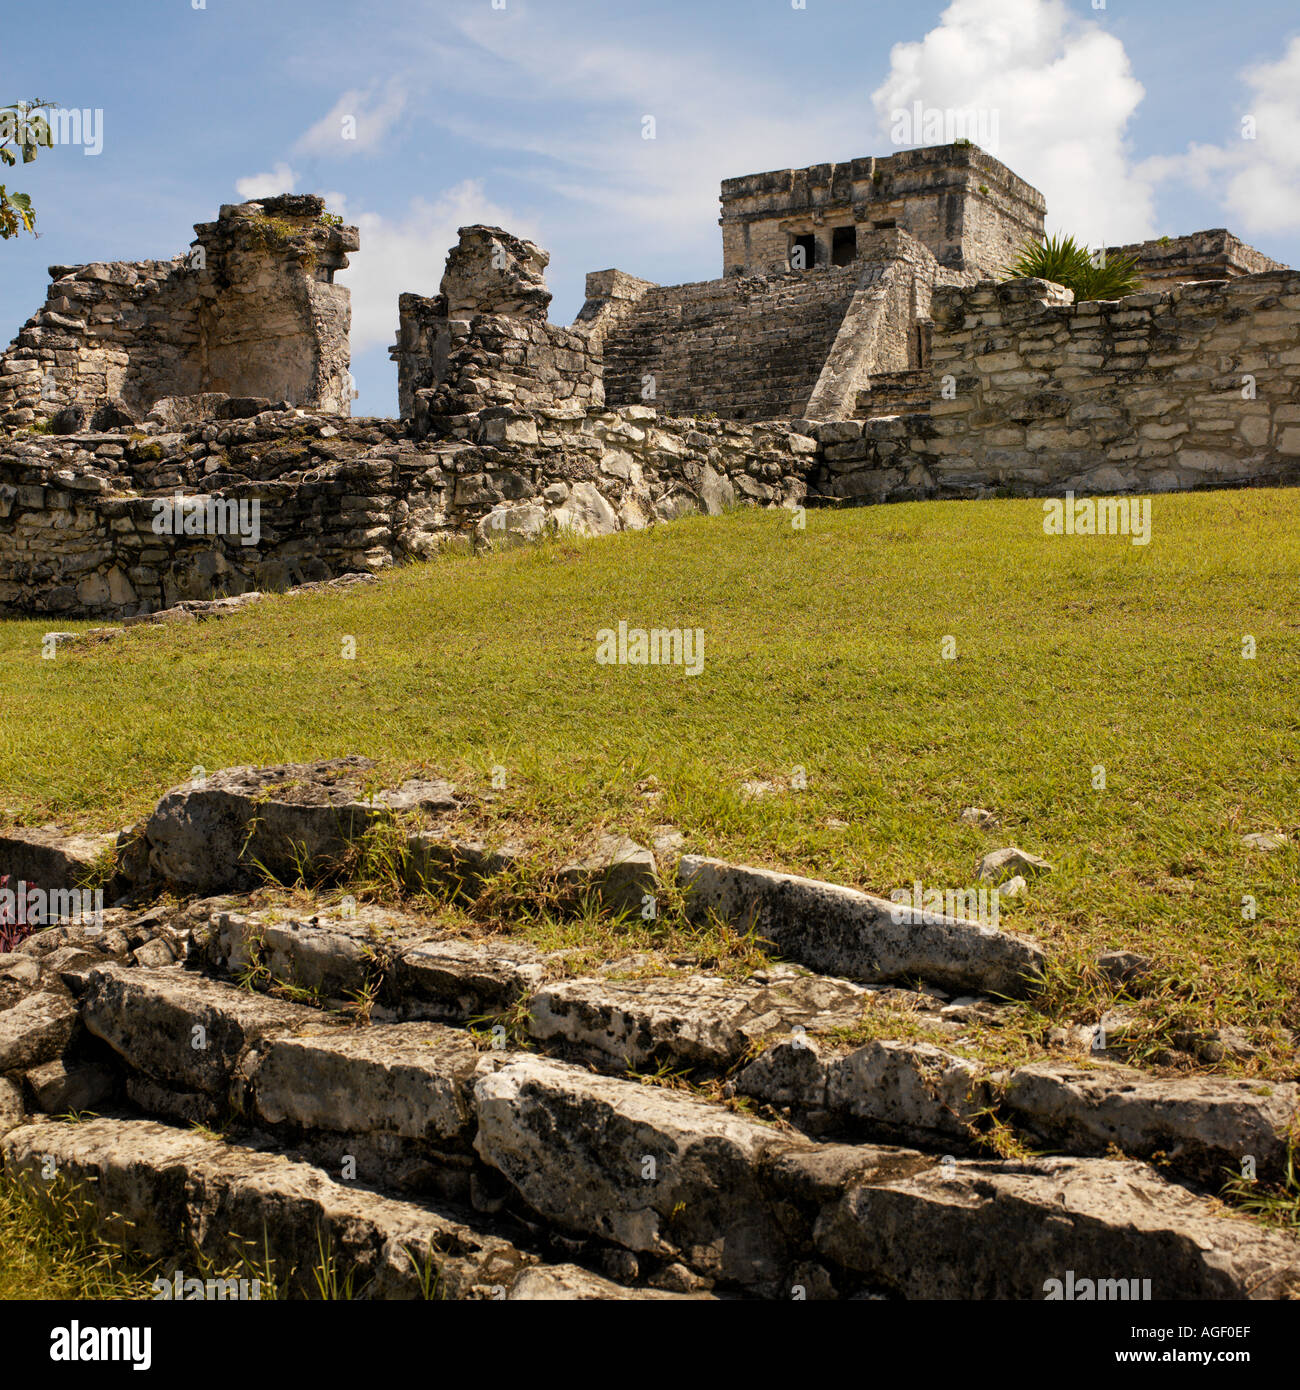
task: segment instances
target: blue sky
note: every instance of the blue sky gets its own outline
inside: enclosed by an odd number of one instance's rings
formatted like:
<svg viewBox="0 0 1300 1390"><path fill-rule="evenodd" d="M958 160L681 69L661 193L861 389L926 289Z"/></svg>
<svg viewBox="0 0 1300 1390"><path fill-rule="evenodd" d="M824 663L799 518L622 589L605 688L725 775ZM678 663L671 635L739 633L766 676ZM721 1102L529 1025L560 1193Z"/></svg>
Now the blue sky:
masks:
<svg viewBox="0 0 1300 1390"><path fill-rule="evenodd" d="M908 4L836 0L698 0L381 0L369 6L330 0L180 0L65 0L52 6L11 6L4 20L2 101L33 98L104 112L101 154L64 144L0 178L34 196L41 236L0 245L0 340L7 341L44 298L48 264L175 256L221 204L276 191L320 191L361 230L362 248L340 280L353 289L353 368L360 392L356 413L395 413L395 367L387 360L400 290L434 293L458 224L489 220L531 237L551 252L552 320L570 322L581 304L585 271L613 266L667 284L721 274L717 195L722 177L891 151L892 112L913 106L996 112L999 157L1048 195L1049 227L1109 243L1225 225L1281 261L1300 265L1300 13L1293 0L1261 0L1235 13L1212 0L916 0ZM655 118L655 139L643 139L645 116Z"/></svg>

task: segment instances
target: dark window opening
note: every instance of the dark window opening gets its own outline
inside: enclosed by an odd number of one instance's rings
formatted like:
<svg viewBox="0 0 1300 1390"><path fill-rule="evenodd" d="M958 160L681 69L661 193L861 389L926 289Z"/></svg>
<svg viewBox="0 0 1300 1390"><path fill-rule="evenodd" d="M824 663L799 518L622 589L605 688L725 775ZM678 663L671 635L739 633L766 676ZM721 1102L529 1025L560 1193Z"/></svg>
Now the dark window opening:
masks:
<svg viewBox="0 0 1300 1390"><path fill-rule="evenodd" d="M816 240L813 234L796 236L792 239L790 251L790 267L794 270L805 270L814 268L816 261Z"/></svg>
<svg viewBox="0 0 1300 1390"><path fill-rule="evenodd" d="M856 226L836 227L833 232L832 249L832 265L837 266L849 265L856 259L857 249L857 239Z"/></svg>
<svg viewBox="0 0 1300 1390"><path fill-rule="evenodd" d="M890 219L876 221L873 225L875 230L879 230L892 229L896 227L896 220Z"/></svg>

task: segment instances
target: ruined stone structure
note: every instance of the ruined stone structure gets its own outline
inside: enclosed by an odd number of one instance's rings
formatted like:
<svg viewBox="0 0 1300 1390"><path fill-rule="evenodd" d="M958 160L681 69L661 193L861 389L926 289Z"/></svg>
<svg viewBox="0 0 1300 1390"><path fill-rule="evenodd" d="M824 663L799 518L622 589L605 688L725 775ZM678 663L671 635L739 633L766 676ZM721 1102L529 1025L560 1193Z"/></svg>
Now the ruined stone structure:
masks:
<svg viewBox="0 0 1300 1390"><path fill-rule="evenodd" d="M437 296L401 295L396 346L401 419L347 421L346 292L330 282L357 235L324 219L319 198L282 198L231 208L198 231L208 270L177 262L57 270L50 301L0 363L0 605L9 610L135 618L178 603L374 572L450 545L517 543L559 526L595 535L742 503L782 507L930 498L1150 491L1300 482L1300 277L1220 230L1111 250L1136 257L1148 288L1119 302L1076 304L1061 286L1000 275L1023 236L1041 230L1042 198L982 151L962 145L729 181L723 187L724 278L663 287L614 268L589 275L586 302L571 328L548 322L547 252L497 227L463 227ZM157 524L163 502L178 495L203 502L195 529ZM234 533L233 519L256 505L257 532ZM806 269L790 254L813 238Z"/></svg>
<svg viewBox="0 0 1300 1390"><path fill-rule="evenodd" d="M1287 268L1244 243L1225 229L1211 229L1176 238L1165 237L1141 243L1107 248L1108 259L1135 259L1146 289L1172 288L1184 283L1231 279L1240 276L1283 270Z"/></svg>
<svg viewBox="0 0 1300 1390"><path fill-rule="evenodd" d="M53 266L46 303L25 325L0 362L0 423L15 428L63 416L69 429L98 423L96 411L139 418L159 399L210 392L281 399L337 415L350 409L348 368L349 296L332 278L358 244L357 230L328 221L321 197L288 195L221 209L217 222L196 225L191 251L170 261Z"/></svg>
<svg viewBox="0 0 1300 1390"><path fill-rule="evenodd" d="M399 366L399 406L404 417L415 415L425 434L430 417L468 416L490 406L548 406L564 400L595 407L603 404L600 338L577 326L569 331L546 322L551 296L542 276L550 256L535 245L498 229L479 225L460 229L460 242L450 253L438 297L429 298L407 293L400 297L398 342L390 353Z"/></svg>
<svg viewBox="0 0 1300 1390"><path fill-rule="evenodd" d="M591 275L579 322L601 326L605 338L606 400L611 404L651 403L670 414L713 412L726 418L759 419L785 415L831 420L852 413L857 392L870 388L873 378L926 366L930 295L936 285L973 284L982 277L999 278L1026 238L1042 236L1045 205L1043 196L982 150L962 144L727 180L721 188L724 278L682 286L658 287L612 270Z"/></svg>
<svg viewBox="0 0 1300 1390"><path fill-rule="evenodd" d="M864 232L902 228L926 246L943 267L981 277L999 277L1027 238L1042 236L1046 206L1043 196L991 156L969 144L903 151L893 156L764 173L723 181L721 200L725 275L740 275L788 268L802 249L802 268L849 265L857 258L857 241Z"/></svg>

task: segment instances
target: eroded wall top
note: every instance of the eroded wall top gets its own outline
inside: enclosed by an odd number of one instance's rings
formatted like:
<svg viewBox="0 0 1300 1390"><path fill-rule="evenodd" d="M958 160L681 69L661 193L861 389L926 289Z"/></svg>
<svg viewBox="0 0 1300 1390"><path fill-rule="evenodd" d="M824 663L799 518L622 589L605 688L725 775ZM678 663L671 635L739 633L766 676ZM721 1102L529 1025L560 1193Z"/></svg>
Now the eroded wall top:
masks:
<svg viewBox="0 0 1300 1390"><path fill-rule="evenodd" d="M166 261L51 266L46 304L26 323L0 361L0 422L16 427L58 418L78 428L107 408L141 416L160 398L218 391L288 400L293 404L345 415L350 407L349 347L350 309L348 290L332 281L358 243L357 230L327 217L324 200L314 195L287 195L221 208L217 221L197 225L190 252Z"/></svg>

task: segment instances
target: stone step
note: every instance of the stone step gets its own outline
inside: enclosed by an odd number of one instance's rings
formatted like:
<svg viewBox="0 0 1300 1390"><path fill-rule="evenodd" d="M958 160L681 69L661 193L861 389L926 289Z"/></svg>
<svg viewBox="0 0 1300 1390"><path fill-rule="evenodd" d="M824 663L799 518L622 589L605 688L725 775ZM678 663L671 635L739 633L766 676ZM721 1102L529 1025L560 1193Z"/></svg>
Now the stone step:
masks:
<svg viewBox="0 0 1300 1390"><path fill-rule="evenodd" d="M1210 1076L1154 1077L1121 1067L1087 1068L1035 1063L1014 1070L1007 1081L1001 1107L1010 1119L1044 1141L1068 1152L1097 1152L1112 1144L1134 1157L1157 1157L1178 1173L1215 1185L1250 1168L1262 1178L1281 1180L1288 1160L1288 1136L1300 1136L1300 1084Z"/></svg>
<svg viewBox="0 0 1300 1390"><path fill-rule="evenodd" d="M92 968L81 1003L82 1018L88 1031L114 1049L134 1074L193 1101L195 1110L181 1112L188 1118L210 1117L229 1107L242 1111L250 1073L271 1038L286 1034L318 1032L331 1026L323 1012L232 987L197 974L173 968L153 969L110 965Z"/></svg>
<svg viewBox="0 0 1300 1390"><path fill-rule="evenodd" d="M1091 1157L1011 1163L869 1144L823 1143L682 1089L594 1073L570 1062L485 1047L469 1032L427 1020L350 1027L320 1010L273 999L174 966L159 970L119 963L90 969L81 1005L87 1029L122 1058L129 1097L148 1113L212 1120L224 1113L232 1151L255 1156L274 1146L343 1192L354 1178L399 1200L447 1201L588 1250L621 1250L617 1277L687 1291L714 1287L762 1297L890 1292L913 1296L1038 1298L1055 1277L1157 1277L1156 1297L1278 1297L1300 1280L1300 1242L1236 1218L1135 1162ZM921 1118L932 1139L943 1136L938 1113L972 1079L939 1050L874 1043L827 1081L845 1107L871 1108L875 1094ZM631 981L615 981L599 1027L617 1018L617 1000L648 1014ZM30 1134L80 1136L88 1123L54 1126L42 1119L10 1130L9 1144ZM848 985L815 979L805 1006L836 1006ZM979 1271L948 1269L949 1250L982 1250ZM814 1045L792 1038L776 1046L816 1056ZM997 1236L1004 1210L1015 1239ZM743 1006L725 1027L747 1027ZM185 1132L159 1125L170 1145ZM246 1173L260 1182L261 1158Z"/></svg>
<svg viewBox="0 0 1300 1390"><path fill-rule="evenodd" d="M624 1069L645 1069L661 1062L674 1071L726 1072L770 1034L853 1026L873 996L868 988L786 967L763 973L763 978L736 980L687 972L668 977L627 980L582 977L545 984L531 995L528 1035L546 1044L564 1044Z"/></svg>
<svg viewBox="0 0 1300 1390"><path fill-rule="evenodd" d="M874 1040L856 1048L836 1049L817 1039L783 1040L766 1049L736 1075L729 1088L735 1094L753 1097L791 1117L810 1133L927 1145L940 1143L970 1147L979 1113L994 1101L982 1067L926 1042Z"/></svg>
<svg viewBox="0 0 1300 1390"><path fill-rule="evenodd" d="M548 956L524 944L500 937L476 941L446 935L416 916L365 906L349 909L335 906L305 916L274 910L251 912L216 910L196 934L196 955L207 968L238 977L261 971L251 982L265 988L271 981L318 993L323 1002L341 1003L370 988L375 993L377 1017L423 1018L459 1022L505 1014L546 978Z"/></svg>
<svg viewBox="0 0 1300 1390"><path fill-rule="evenodd" d="M451 785L443 781L411 780L394 789L371 792L366 782L375 764L356 755L312 764L228 768L167 791L144 826L151 874L185 891L208 894L258 886L268 873L292 884L300 873L329 874L368 828L399 813L455 810L460 804Z"/></svg>
<svg viewBox="0 0 1300 1390"><path fill-rule="evenodd" d="M106 887L101 871L106 857L113 849L117 840L117 833L69 835L53 827L36 828L11 828L0 834L0 875L9 875L8 888L17 893L20 882L45 894L65 893L84 886L99 878L99 887ZM48 904L52 911L57 909L57 902Z"/></svg>
<svg viewBox="0 0 1300 1390"><path fill-rule="evenodd" d="M923 912L835 884L687 854L679 860L678 875L694 917L713 912L770 940L784 956L818 971L864 981L886 982L919 978L947 989L1019 997L1034 991L1047 959L1041 947L1029 940L975 922Z"/></svg>
<svg viewBox="0 0 1300 1390"><path fill-rule="evenodd" d="M681 1264L710 1280L768 1297L791 1297L796 1285L833 1288L841 1294L875 1289L911 1297L1042 1298L1068 1270L1095 1278L1153 1277L1158 1298L1274 1298L1300 1292L1300 1241L1224 1214L1219 1206L1167 1181L1141 1163L1104 1159L962 1160L898 1148L818 1144L675 1090L597 1075L550 1059L519 1057L476 1079L477 1153L500 1172L534 1212L559 1229L620 1244L635 1255Z"/></svg>
<svg viewBox="0 0 1300 1390"><path fill-rule="evenodd" d="M880 1038L855 1047L818 1034L859 1025L873 1001L899 996L942 1020L943 1008L925 995L863 985L780 966L745 981L690 973L634 979L592 976L546 982L546 959L526 946L500 939L411 942L420 920L367 909L355 920L273 918L220 912L207 952L231 968L246 964L249 943L259 943L278 980L359 988L382 961L380 1022L368 1031L391 1048L410 1045L417 1069L437 1052L433 1039L449 1037L465 1056L461 1085L474 1068L479 1046L464 1033L392 1029L394 1020L489 1021L527 1000L527 1034L551 1052L590 1059L603 1070L688 1072L698 1079L734 1072L728 1093L761 1100L814 1136L971 1149L985 1111L1017 1126L1032 1143L1074 1154L1106 1154L1113 1144L1132 1157L1159 1158L1174 1174L1218 1189L1227 1176L1252 1169L1262 1179L1279 1180L1285 1167L1287 1133L1300 1117L1300 1088L1293 1083L1240 1081L1221 1077L1159 1078L1110 1064L1085 1067L1043 1062L1000 1073L931 1044ZM118 1048L136 1073L128 1092L148 1109L189 1118L212 1117L226 1104L256 1105L253 1073L239 1061L241 1049L260 1048L263 1069L271 1056L262 1040L289 1029L314 1035L310 1044L283 1053L358 1068L354 1084L365 1085L362 1048L317 1036L340 1021L311 1008L269 1000L190 972L132 970L114 985L102 970L84 1005L89 1031ZM229 1065L216 1077L205 1055L173 1056L176 1041L198 1026L214 1037ZM379 1132L414 1139L371 1116L365 1125L298 1116L291 1123L328 1132ZM395 1139L367 1158L367 1169L400 1158ZM65 1000L63 1029L50 1045L56 1049L75 1020ZM139 1020L158 1018L157 1033L141 1032ZM465 1145L439 1149L442 1161Z"/></svg>
<svg viewBox="0 0 1300 1390"><path fill-rule="evenodd" d="M1250 1173L1275 1182L1285 1175L1288 1135L1300 1128L1300 1085L1217 1077L1156 1077L1110 1063L1082 1066L1049 1061L1000 1072L925 1042L876 1040L851 1048L813 1037L774 1043L734 1076L729 1092L752 1097L788 1115L809 1133L932 1146L940 1142L969 1147L985 1111L1016 1127L1030 1143L1077 1155L1105 1155L1113 1146L1131 1157L1157 1159L1168 1172L1218 1190L1228 1178Z"/></svg>
<svg viewBox="0 0 1300 1390"><path fill-rule="evenodd" d="M341 1172L345 1164L359 1179L407 1191L430 1191L467 1201L471 1192L472 1146L476 1125L471 1087L478 1069L493 1062L472 1033L433 1022L385 1023L358 1027L316 1008L280 1001L187 971L98 967L91 971L82 1006L89 1032L112 1047L125 1066L125 1095L145 1112L174 1119L257 1126Z"/></svg>
<svg viewBox="0 0 1300 1390"><path fill-rule="evenodd" d="M354 1296L376 1299L419 1299L432 1284L433 1296L451 1299L662 1298L673 1294L626 1288L570 1264L547 1266L534 1254L450 1210L335 1181L320 1168L279 1153L234 1144L144 1119L104 1116L72 1124L43 1120L10 1132L0 1143L6 1175L20 1175L38 1191L56 1177L79 1185L94 1203L96 1226L103 1235L156 1260L174 1259L182 1270L197 1250L223 1268L250 1261L250 1278L260 1267L263 1249L271 1250L280 1284L300 1295L315 1296L313 1270L320 1268L322 1248L333 1255L341 1280L352 1274Z"/></svg>
<svg viewBox="0 0 1300 1390"><path fill-rule="evenodd" d="M820 1154L786 1166L781 1176L806 1180L805 1194L825 1194L814 1230L814 1247L822 1260L909 1299L1057 1299L1068 1280L1119 1281L1128 1291L1101 1296L1165 1300L1288 1299L1300 1297L1300 1240L1227 1214L1221 1207L1160 1178L1147 1166L1134 1162L1091 1158L1044 1158L1030 1163L950 1160L877 1180L843 1179L856 1162L851 1149L841 1155Z"/></svg>

